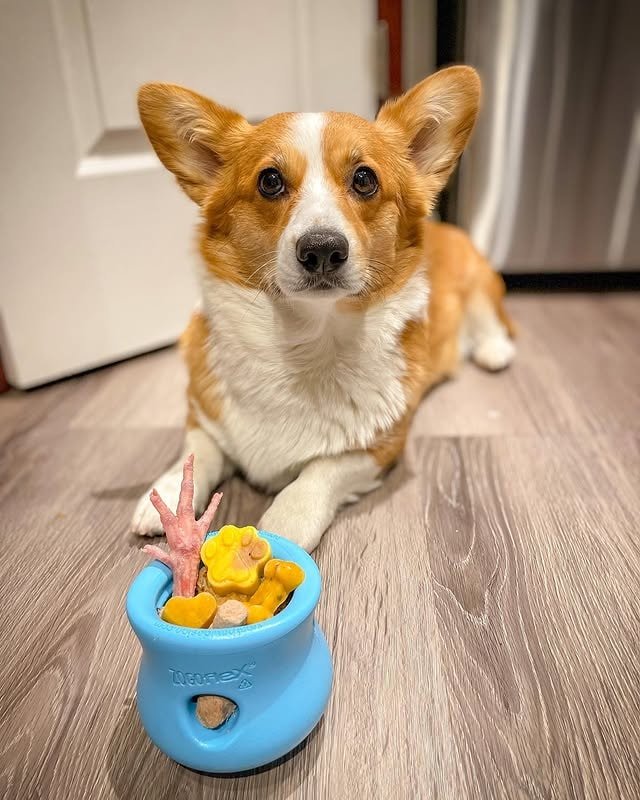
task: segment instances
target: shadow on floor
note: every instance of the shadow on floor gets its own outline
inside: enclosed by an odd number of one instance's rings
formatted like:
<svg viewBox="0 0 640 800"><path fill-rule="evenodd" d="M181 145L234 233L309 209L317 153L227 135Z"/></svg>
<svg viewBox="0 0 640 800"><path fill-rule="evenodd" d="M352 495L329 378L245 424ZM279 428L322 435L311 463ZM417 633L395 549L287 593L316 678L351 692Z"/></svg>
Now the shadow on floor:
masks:
<svg viewBox="0 0 640 800"><path fill-rule="evenodd" d="M284 797L298 797L297 791L314 772L314 766L322 746L324 727L322 721L306 740L286 756L270 765L240 774L228 775L214 775L198 772L178 765L158 750L149 739L141 725L133 698L127 698L108 743L107 768L110 784L116 797L120 800L140 799L169 800L176 798L234 796L234 784L242 783L242 796L248 800L280 800Z"/></svg>

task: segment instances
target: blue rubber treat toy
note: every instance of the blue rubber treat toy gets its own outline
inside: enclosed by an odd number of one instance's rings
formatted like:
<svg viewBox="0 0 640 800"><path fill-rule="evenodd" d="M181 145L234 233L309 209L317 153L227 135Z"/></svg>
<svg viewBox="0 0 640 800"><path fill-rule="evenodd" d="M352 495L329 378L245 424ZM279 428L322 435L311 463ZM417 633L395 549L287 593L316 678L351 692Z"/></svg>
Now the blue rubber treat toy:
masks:
<svg viewBox="0 0 640 800"><path fill-rule="evenodd" d="M321 583L316 563L302 548L279 536L249 528L223 527L219 534L207 532L222 495L215 495L204 515L197 521L193 511L193 456L185 462L178 507L174 515L154 490L151 497L166 531L169 552L148 544L143 550L157 559L138 575L127 594L127 615L143 649L137 684L137 706L143 726L155 745L180 764L205 772L226 773L256 768L280 758L303 741L318 723L328 703L332 680L331 659L325 638L314 619ZM223 562L214 557L218 549Z"/></svg>

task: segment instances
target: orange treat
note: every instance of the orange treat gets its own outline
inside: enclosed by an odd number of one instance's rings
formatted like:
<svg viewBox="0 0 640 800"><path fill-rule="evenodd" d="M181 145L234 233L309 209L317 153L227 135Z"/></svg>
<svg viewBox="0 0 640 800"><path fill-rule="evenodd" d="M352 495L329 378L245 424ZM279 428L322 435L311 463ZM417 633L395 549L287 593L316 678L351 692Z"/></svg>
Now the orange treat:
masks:
<svg viewBox="0 0 640 800"><path fill-rule="evenodd" d="M272 617L276 611L286 600L291 592L301 584L304 579L304 572L300 566L295 563L272 558L265 566L263 581L249 600L248 609L247 624L259 622Z"/></svg>
<svg viewBox="0 0 640 800"><path fill-rule="evenodd" d="M217 535L205 541L201 549L201 558L207 568L207 582L216 594L225 595L236 593L251 595L258 587L265 565L271 555L270 545L266 540L259 537L256 528L249 526L241 528L230 525L223 527Z"/></svg>
<svg viewBox="0 0 640 800"><path fill-rule="evenodd" d="M250 594L243 594L239 592L230 592L224 595L217 594L210 585L207 579L207 566L202 566L198 574L197 589L198 592L208 592L214 596L219 607L229 600L235 600L246 604L249 600Z"/></svg>
<svg viewBox="0 0 640 800"><path fill-rule="evenodd" d="M211 594L203 592L193 597L172 596L166 603L161 612L161 616L164 621L172 624L195 628L206 628L210 626L216 613L217 605L215 598Z"/></svg>

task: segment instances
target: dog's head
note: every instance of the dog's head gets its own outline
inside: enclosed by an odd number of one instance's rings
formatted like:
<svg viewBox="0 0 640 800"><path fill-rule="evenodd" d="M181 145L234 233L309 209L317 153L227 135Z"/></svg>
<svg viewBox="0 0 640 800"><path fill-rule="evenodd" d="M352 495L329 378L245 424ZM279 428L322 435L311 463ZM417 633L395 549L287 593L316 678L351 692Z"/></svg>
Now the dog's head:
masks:
<svg viewBox="0 0 640 800"><path fill-rule="evenodd" d="M347 113L294 113L277 115L253 126L240 115L182 87L164 84L147 84L139 91L139 109L143 125L158 156L202 211L201 250L209 269L221 278L277 296L306 300L331 299L364 303L401 286L417 267L422 239L422 222L451 173L474 125L481 87L474 69L454 66L433 75L381 109L375 123Z"/></svg>

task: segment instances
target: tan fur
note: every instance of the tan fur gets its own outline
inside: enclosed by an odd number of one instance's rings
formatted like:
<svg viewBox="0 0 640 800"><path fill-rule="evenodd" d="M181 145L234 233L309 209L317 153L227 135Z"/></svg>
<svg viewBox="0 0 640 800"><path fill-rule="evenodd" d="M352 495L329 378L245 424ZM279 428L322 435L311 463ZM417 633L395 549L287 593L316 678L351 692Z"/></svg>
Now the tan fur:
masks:
<svg viewBox="0 0 640 800"><path fill-rule="evenodd" d="M403 450L412 417L423 396L430 388L454 374L460 361L459 346L460 329L465 312L478 296L490 299L498 317L511 337L515 335L515 327L503 307L504 282L475 248L466 234L452 225L430 222L424 222L425 255L431 291L427 318L421 323L411 323L404 329L403 342L406 364L407 413L392 429L381 433L377 442L370 450L381 467L389 467Z"/></svg>
<svg viewBox="0 0 640 800"><path fill-rule="evenodd" d="M221 401L215 378L209 363L208 353L211 347L210 332L208 323L203 313L197 312L192 315L190 322L180 340L181 349L187 366L189 377L189 382L187 391L188 403L187 428L192 429L199 426L197 418L197 409L201 410L211 421L219 418Z"/></svg>
<svg viewBox="0 0 640 800"><path fill-rule="evenodd" d="M227 473L230 461L249 463L255 473L276 475L280 466L289 482L309 455L297 457L306 432L280 418L275 427L283 438L282 465L272 463L267 423L244 441L240 434L250 427L242 392L253 393L254 384L241 386L243 358L252 359L251 344L226 366L218 359L221 345L212 340L211 325L220 325L220 315L237 314L240 326L246 288L268 309L280 309L297 302L295 285L278 280L283 267L301 270L295 255L300 208L313 219L325 209L349 234L353 287L336 299L326 325L352 326L357 338L365 319L384 319L386 361L367 362L370 350L379 347L375 332L359 354L347 341L327 366L339 391L328 399L326 422L351 412L359 398L375 398L386 404L378 417L364 402L351 422L358 430L357 445L347 453L338 452L321 426L311 427L315 439L305 452L313 455L299 478L282 490L264 522L282 530L295 523L294 537L313 548L340 504L375 486L378 472L390 466L402 452L413 414L426 391L455 372L461 357L459 340L464 327L476 326L476 341L471 337L471 356L486 369L502 369L514 355L508 338L515 330L502 305L504 283L461 230L424 221L457 162L474 125L480 98L480 82L473 68L455 67L437 73L382 108L374 123L346 113L312 115L278 114L255 126L235 112L181 87L163 84L146 85L139 93L140 116L157 154L200 209L199 248L204 262L203 285L206 314L195 313L181 341L189 373L187 439L201 450L207 492ZM325 390L313 362L301 370L290 344L295 328L280 340L267 312L261 322L269 327L260 380L291 393L296 404L308 393L320 409ZM275 197L264 197L258 187L262 169L278 169L286 189ZM374 170L378 180L377 192L365 197L354 190L353 175L361 166ZM135 516L134 528L145 534L158 529L142 498ZM319 504L316 471L330 495ZM268 407L277 418L277 392L271 393ZM357 383L361 364L369 367L365 383ZM163 478L171 488L178 480L171 469ZM331 333L322 356L333 357ZM313 175L314 194L306 194L308 174ZM218 383L211 367L215 363L225 383ZM309 320L297 305L303 331ZM327 428L343 437L345 426ZM226 294L226 307L217 305L220 294ZM222 385L237 387L225 397ZM404 355L404 364L394 359L397 351ZM307 341L301 353L314 352ZM321 299L317 310L330 307ZM420 318L429 286L424 318ZM315 514L304 517L311 504ZM303 516L308 530L299 528Z"/></svg>
<svg viewBox="0 0 640 800"><path fill-rule="evenodd" d="M514 329L502 306L503 283L462 232L450 226L423 222L463 149L475 121L480 88L476 73L471 68L459 67L437 73L383 107L375 124L349 114L329 114L325 132L323 159L342 209L368 254L369 279L365 293L339 301L338 307L345 313L362 311L400 289L426 261L430 287L429 313L424 323L410 322L401 336L406 362L407 413L391 430L381 432L371 451L381 466L388 466L401 453L414 410L427 389L455 372L459 360L458 339L463 313L478 293L488 297L510 335ZM184 190L201 206L203 220L199 229L200 251L208 268L221 279L274 294L272 264L279 236L287 222L307 165L285 136L292 114L278 114L253 127L235 112L181 87L161 84L144 86L139 93L140 116L158 156L177 178ZM218 419L221 401L206 353L211 344L206 318L195 313L181 341L190 376L188 427L197 426L195 406L212 419ZM380 190L366 203L345 189L349 176L361 163L372 167L380 177ZM288 194L275 202L260 197L255 191L256 175L265 167L274 165L287 177ZM445 104L453 99L460 113L452 114Z"/></svg>
<svg viewBox="0 0 640 800"><path fill-rule="evenodd" d="M325 169L341 209L359 237L367 257L367 287L359 296L343 299L341 308L362 308L383 300L390 292L397 291L419 267L422 257L422 222L450 174L472 128L479 100L479 82L474 69L456 66L430 76L400 98L385 105L374 123L348 113L328 113L323 154ZM307 164L288 136L293 114L278 114L253 127L237 113L191 91L171 84L151 84L141 87L138 102L141 119L155 151L185 191L201 208L202 222L199 228L199 249L211 273L231 282L278 296L273 274L277 242L296 202ZM256 179L261 170L272 165L280 169L287 180L287 194L275 200L267 200L256 193ZM372 167L381 179L378 194L364 202L349 190L350 176L361 163ZM456 102L456 114L445 108L445 101ZM419 162L411 157L419 152Z"/></svg>

